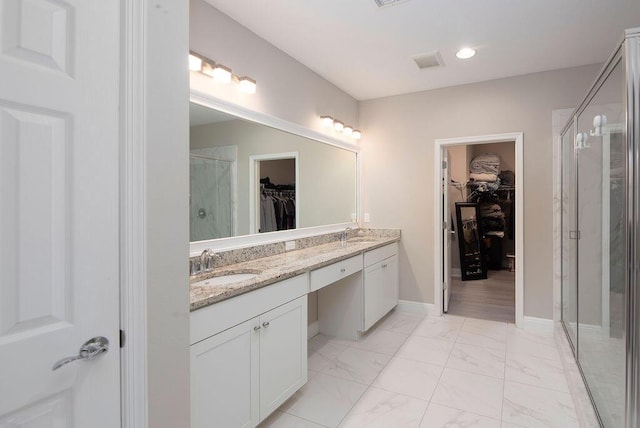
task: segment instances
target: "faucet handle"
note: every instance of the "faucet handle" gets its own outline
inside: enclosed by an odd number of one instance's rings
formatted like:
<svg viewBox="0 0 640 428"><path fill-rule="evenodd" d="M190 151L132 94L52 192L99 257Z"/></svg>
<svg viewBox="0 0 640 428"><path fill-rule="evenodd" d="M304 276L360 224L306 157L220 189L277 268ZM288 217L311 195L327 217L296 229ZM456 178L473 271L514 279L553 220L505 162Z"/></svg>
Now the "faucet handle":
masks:
<svg viewBox="0 0 640 428"><path fill-rule="evenodd" d="M199 260L190 260L189 263L189 272L191 276L196 275L201 272L202 264Z"/></svg>

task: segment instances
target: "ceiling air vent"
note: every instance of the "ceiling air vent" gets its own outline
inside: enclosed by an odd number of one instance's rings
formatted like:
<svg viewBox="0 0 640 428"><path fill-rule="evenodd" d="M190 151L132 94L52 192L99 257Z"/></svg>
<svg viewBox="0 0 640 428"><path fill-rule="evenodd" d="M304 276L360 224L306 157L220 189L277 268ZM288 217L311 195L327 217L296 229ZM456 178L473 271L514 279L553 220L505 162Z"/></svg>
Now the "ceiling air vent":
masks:
<svg viewBox="0 0 640 428"><path fill-rule="evenodd" d="M437 51L429 53L418 55L413 57L413 59L417 65L419 69L424 69L445 66L440 53Z"/></svg>
<svg viewBox="0 0 640 428"><path fill-rule="evenodd" d="M381 8L398 4L409 0L373 0L373 1L378 8Z"/></svg>

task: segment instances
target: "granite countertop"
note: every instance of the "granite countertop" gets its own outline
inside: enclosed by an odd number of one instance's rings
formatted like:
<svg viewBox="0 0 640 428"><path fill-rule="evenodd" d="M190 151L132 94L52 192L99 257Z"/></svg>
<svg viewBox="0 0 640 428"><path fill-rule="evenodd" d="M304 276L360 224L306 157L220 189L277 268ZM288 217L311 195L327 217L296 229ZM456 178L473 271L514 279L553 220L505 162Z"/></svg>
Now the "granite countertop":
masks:
<svg viewBox="0 0 640 428"><path fill-rule="evenodd" d="M384 234L380 236L367 236L351 238L347 241L347 245L343 247L340 241L336 241L310 247L228 265L190 278L190 307L191 311L201 308L280 281L354 256L401 240L399 230L398 233ZM248 273L257 274L253 278L227 285L205 286L197 286L192 284L214 277L240 273Z"/></svg>

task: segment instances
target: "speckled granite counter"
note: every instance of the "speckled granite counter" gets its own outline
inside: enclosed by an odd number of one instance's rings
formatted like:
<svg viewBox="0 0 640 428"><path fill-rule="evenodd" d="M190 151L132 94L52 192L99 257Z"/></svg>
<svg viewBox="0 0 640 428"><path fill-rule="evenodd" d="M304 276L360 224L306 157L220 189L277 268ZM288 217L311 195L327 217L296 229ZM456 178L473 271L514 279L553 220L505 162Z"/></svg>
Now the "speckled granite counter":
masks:
<svg viewBox="0 0 640 428"><path fill-rule="evenodd" d="M373 230L361 229L350 232L350 237L344 248L339 240L339 234L322 235L321 237L306 238L298 244L299 249L258 258L252 258L249 250L243 250L249 260L242 261L237 249L222 257L226 260L233 259L234 263L227 264L208 273L195 276L190 278L190 306L192 311L277 282L354 256L389 244L400 240L400 230ZM210 278L239 273L248 273L257 274L253 278L227 285L207 286L195 286L194 283ZM267 254L280 251L268 248L259 250ZM309 247L309 242L317 244Z"/></svg>

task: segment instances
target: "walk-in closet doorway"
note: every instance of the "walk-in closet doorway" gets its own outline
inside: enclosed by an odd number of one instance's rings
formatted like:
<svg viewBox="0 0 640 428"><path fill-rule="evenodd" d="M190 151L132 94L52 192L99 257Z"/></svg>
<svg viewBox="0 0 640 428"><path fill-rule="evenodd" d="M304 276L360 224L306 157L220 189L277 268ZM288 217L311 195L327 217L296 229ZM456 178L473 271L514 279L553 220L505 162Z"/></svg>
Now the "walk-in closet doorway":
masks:
<svg viewBox="0 0 640 428"><path fill-rule="evenodd" d="M523 198L523 133L510 133L435 140L434 165L435 174L434 229L435 238L434 301L438 313L448 312L458 314L459 310L470 311L465 316L483 318L483 311L491 311L490 301L484 309L481 301L487 299L487 281L495 281L495 289L508 288L507 284L515 279L514 302L516 316L509 320L519 326L523 324L524 292ZM499 180L488 182L478 189L481 180L457 180L460 191L451 185L452 166L460 160L451 162L449 152L460 152L461 147L468 146L467 154L474 153L473 147L486 149L490 143L497 149L511 143L515 152L509 168L513 173L512 182L507 186L500 187ZM486 226L494 220L486 218L487 213L480 214L480 203L476 207L468 199L478 199L478 190L497 194L499 188L500 196L510 200L513 213L511 231L506 228L501 232L491 231L488 235L482 232L482 222ZM483 235L478 237L478 264L482 258L482 268L474 266L474 252L466 248L466 253L469 257L465 264L463 251L458 253L458 238L460 226L467 232L470 224ZM498 249L497 253L505 257L507 252L512 256L501 261L502 257L489 254L487 249L499 242L502 247L504 238L510 233L513 241L505 240L507 248ZM466 203L458 208L461 212L460 225L455 212L456 200ZM499 264L493 268L487 279L487 263ZM464 299L469 303L475 301L472 306L464 307ZM502 214L500 221L509 222L508 218ZM515 271L509 273L509 263ZM485 210L492 205L483 204ZM475 277L479 281L465 280ZM458 305L455 311L450 305ZM473 159L469 154L468 163Z"/></svg>

